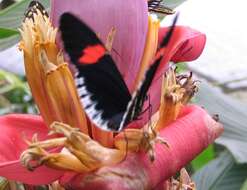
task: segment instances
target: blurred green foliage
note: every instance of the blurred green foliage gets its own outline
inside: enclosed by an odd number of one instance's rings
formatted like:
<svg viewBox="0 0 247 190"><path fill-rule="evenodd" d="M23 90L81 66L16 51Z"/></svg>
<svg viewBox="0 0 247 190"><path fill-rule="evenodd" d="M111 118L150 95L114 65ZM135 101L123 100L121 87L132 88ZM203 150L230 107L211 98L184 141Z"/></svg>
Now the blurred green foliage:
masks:
<svg viewBox="0 0 247 190"><path fill-rule="evenodd" d="M226 150L222 152L215 159L211 161L200 169L193 175L193 179L194 179L197 185L198 190L240 190L244 183L246 179L247 173L247 164L237 164L235 161L233 155L228 151Z"/></svg>
<svg viewBox="0 0 247 190"><path fill-rule="evenodd" d="M179 62L181 63L176 63L176 72L178 73L182 73L186 71L188 71L187 64L186 62Z"/></svg>
<svg viewBox="0 0 247 190"><path fill-rule="evenodd" d="M21 0L8 7L7 8L0 11L0 28L8 30L18 31L17 30L21 25L21 23L24 17L24 13L28 5L31 1L32 0ZM5 50L5 49L10 47L19 42L19 33L15 33L17 34L9 36L4 35L6 37L4 38L0 38L0 51ZM50 1L51 0L42 0L41 3L47 8L49 7ZM2 35L0 30L0 36Z"/></svg>
<svg viewBox="0 0 247 190"><path fill-rule="evenodd" d="M30 91L26 82L24 78L20 77L17 76L11 73L1 70L0 71L0 114L15 113L37 113L34 104Z"/></svg>
<svg viewBox="0 0 247 190"><path fill-rule="evenodd" d="M0 39L6 38L19 34L19 32L15 30L12 29L0 28Z"/></svg>
<svg viewBox="0 0 247 190"><path fill-rule="evenodd" d="M196 171L215 158L215 154L214 147L215 146L211 145L206 149L198 156L196 156L198 157L191 162L191 164L194 172L195 171Z"/></svg>

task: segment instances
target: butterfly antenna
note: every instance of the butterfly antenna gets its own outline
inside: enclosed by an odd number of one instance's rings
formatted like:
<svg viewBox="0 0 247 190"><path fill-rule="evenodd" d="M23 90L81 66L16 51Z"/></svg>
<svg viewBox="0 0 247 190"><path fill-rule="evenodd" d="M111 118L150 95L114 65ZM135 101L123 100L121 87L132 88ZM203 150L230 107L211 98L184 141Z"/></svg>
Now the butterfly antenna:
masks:
<svg viewBox="0 0 247 190"><path fill-rule="evenodd" d="M120 59L121 61L122 59L122 57L121 56L115 48L112 48L112 50ZM133 74L133 70L132 69L129 71L132 75Z"/></svg>
<svg viewBox="0 0 247 190"><path fill-rule="evenodd" d="M118 52L115 48L112 48L112 50L121 60L122 58Z"/></svg>

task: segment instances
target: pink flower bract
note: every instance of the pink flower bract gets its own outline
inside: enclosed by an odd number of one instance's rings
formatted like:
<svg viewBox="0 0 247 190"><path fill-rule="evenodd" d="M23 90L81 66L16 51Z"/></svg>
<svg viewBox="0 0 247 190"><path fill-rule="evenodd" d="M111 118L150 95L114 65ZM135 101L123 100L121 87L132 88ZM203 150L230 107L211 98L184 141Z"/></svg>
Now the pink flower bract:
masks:
<svg viewBox="0 0 247 190"><path fill-rule="evenodd" d="M63 1L61 4L61 0L52 0L51 18L54 25L58 26L60 15L65 12L70 12L76 15L89 25L100 37L103 42L105 42L106 38L112 27L116 28L116 34L113 45L113 49L111 54L124 78L125 81L130 90L133 90L135 78L139 68L145 44L148 25L148 17L147 0L126 0L122 1L110 0L77 0Z"/></svg>

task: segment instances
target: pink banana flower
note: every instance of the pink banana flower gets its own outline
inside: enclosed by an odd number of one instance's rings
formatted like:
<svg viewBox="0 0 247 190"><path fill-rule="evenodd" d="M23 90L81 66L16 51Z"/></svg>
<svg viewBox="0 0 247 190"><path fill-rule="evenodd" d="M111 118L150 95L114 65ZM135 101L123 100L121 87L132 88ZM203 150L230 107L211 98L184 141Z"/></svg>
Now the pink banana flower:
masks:
<svg viewBox="0 0 247 190"><path fill-rule="evenodd" d="M148 155L142 151L128 154L125 160L122 153L117 148L125 147L121 133L114 137L112 133L100 131L89 124L82 108L72 80L72 76L64 62L59 47L55 45L56 30L47 26L49 30L41 30L40 33L31 34L45 41L34 45L25 32L30 32L28 23L23 26L21 47L24 53L27 78L36 102L41 112L41 116L19 114L0 116L0 123L1 131L0 136L0 175L9 179L33 185L49 184L57 180L68 189L118 189L122 190L129 189L152 189L171 176L194 158L219 136L223 130L222 126L216 122L202 109L196 106L187 106L180 102L187 102L187 97L174 105L172 110L168 109L166 100L161 100L161 76L168 69L168 62L192 61L200 55L205 45L205 35L187 27L177 26L171 40L165 51L165 56L155 77L155 81L150 88L149 92L154 114L159 108L159 115L157 121L157 129L161 138L168 142L169 148L158 144L154 146L155 158L154 162L150 162ZM158 24L148 16L147 0L127 0L123 1L109 0L92 0L88 1L76 0L65 1L57 0L51 0L51 14L53 26L58 26L58 21L61 14L67 11L72 12L89 24L98 34L103 42L107 43L107 37L113 26L116 30L111 53L129 89L132 93L141 76L151 61L158 42ZM55 120L80 129L80 135L85 134L109 148L110 154L114 157L102 162L95 168L90 164L85 166L75 157L69 157L69 163L66 159L68 155L60 154L61 147L65 146L63 137L48 135L50 127ZM39 156L41 165L33 171L29 171L21 164L20 159L24 151L31 155L35 142L52 142L55 137L56 143L63 142L50 151L43 151L44 146L35 147L35 151L42 150L34 153ZM141 121L133 124L141 128L148 122L146 117ZM37 19L41 26L46 26L48 21ZM42 60L45 64L44 73L39 64ZM45 31L52 31L49 38L39 36L46 36ZM38 138L33 138L33 142L26 143L37 134ZM55 157L48 158L51 153L57 153ZM160 35L164 35L165 28L161 30ZM43 60L37 59L41 53ZM55 163L53 158L60 158ZM116 156L116 162L111 160ZM88 136L87 141L91 142ZM115 163L109 165L108 162Z"/></svg>

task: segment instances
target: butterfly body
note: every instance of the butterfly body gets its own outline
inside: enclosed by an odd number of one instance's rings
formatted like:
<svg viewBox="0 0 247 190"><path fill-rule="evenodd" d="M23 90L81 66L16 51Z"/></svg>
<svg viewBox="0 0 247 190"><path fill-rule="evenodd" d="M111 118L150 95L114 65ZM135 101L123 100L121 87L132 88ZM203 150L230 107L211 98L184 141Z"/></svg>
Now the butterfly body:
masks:
<svg viewBox="0 0 247 190"><path fill-rule="evenodd" d="M86 24L70 13L65 13L61 16L60 23L60 29L65 51L66 51L69 56L70 60L75 66L77 71L75 75L75 81L83 107L89 118L95 125L104 130L119 132L131 122L137 119L140 115L147 96L147 92L152 82L157 69L161 60L161 57L155 60L154 62L147 71L143 81L139 85L135 92L131 95L115 63L103 44L98 38L91 28L89 28ZM169 42L170 36L168 36L166 40L165 45ZM171 33L174 27L174 25L169 32Z"/></svg>

